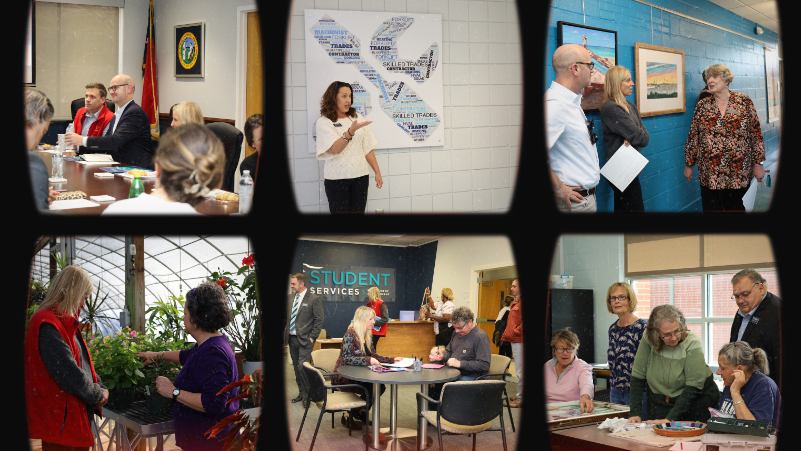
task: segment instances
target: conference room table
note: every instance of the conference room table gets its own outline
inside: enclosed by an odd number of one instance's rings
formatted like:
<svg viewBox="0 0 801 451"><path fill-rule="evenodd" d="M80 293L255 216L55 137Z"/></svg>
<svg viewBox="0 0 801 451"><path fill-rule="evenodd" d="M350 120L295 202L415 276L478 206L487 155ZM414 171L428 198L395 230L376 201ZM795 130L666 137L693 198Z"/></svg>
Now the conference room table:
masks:
<svg viewBox="0 0 801 451"><path fill-rule="evenodd" d="M72 161L63 161L63 176L68 182L50 183L54 190L83 191L86 195L88 200L94 202L88 197L100 195L108 195L118 200L128 199L132 179L116 175L112 178L103 178L95 177L94 173L106 173L100 168L106 167L133 166L126 164L99 164L85 165ZM223 202L211 199L207 199L195 208L197 212L207 215L229 215L239 212L239 202ZM60 214L99 215L110 205L115 202L97 202L97 207L78 208L61 210L50 210L49 213ZM41 157L47 167L48 175L52 175L52 163L53 153L38 150L34 152ZM142 179L145 193L150 194L155 188L155 179ZM64 157L76 156L74 152L63 152Z"/></svg>
<svg viewBox="0 0 801 451"><path fill-rule="evenodd" d="M633 451L644 451L667 450L665 447L661 448L620 438L609 436L610 431L607 429L598 429L599 422L581 426L549 431L549 438L552 451L594 450L597 451L618 451L622 450Z"/></svg>
<svg viewBox="0 0 801 451"><path fill-rule="evenodd" d="M458 379L462 373L457 369L445 366L439 369L430 369L424 368L419 372L410 371L377 373L364 366L343 365L336 372L342 376L356 381L373 383L372 406L372 439L368 433L363 436L363 441L365 445L377 450L397 449L408 450L423 450L429 448L433 443L433 438L427 435L427 420L418 418L417 430L397 427L397 391L398 385L421 385L421 393L428 395L428 384L449 382ZM385 444L380 444L380 384L390 384L390 428L384 428L385 434ZM427 401L423 399L423 410L427 410Z"/></svg>

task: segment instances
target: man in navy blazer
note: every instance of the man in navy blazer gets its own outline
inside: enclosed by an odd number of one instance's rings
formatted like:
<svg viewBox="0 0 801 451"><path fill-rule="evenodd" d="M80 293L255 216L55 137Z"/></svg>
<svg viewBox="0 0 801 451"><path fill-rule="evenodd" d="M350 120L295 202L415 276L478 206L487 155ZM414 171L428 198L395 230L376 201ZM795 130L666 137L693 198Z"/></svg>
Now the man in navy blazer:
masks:
<svg viewBox="0 0 801 451"><path fill-rule="evenodd" d="M78 154L87 153L110 153L116 162L152 169L154 168L153 158L154 152L150 130L150 121L146 113L133 100L133 94L135 90L134 80L129 76L121 73L112 78L109 89L109 93L113 101L117 106L117 111L109 123L108 130L104 136L98 137L84 137L75 133L66 133L65 140L70 143L82 147L78 149Z"/></svg>

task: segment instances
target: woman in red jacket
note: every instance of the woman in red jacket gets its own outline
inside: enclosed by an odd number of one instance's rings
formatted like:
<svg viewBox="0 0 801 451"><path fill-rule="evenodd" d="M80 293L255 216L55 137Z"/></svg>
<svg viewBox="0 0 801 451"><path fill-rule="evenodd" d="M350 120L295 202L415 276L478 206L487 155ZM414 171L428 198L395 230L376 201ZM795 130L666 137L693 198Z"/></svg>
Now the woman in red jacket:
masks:
<svg viewBox="0 0 801 451"><path fill-rule="evenodd" d="M375 319L374 328L372 332L373 351L377 349L377 344L380 338L386 335L386 324L389 320L389 314L385 303L380 298L380 290L376 287L371 287L368 291L368 296L370 300L366 305L372 309L375 313Z"/></svg>
<svg viewBox="0 0 801 451"><path fill-rule="evenodd" d="M41 439L43 451L53 450L80 449L88 450L95 442L91 430L95 409L102 418L102 407L108 400L108 391L95 372L87 345L80 332L79 314L94 287L89 275L77 266L67 266L52 280L46 297L32 317L26 333L24 370L26 375L25 390L29 438Z"/></svg>
<svg viewBox="0 0 801 451"><path fill-rule="evenodd" d="M510 290L515 297L515 301L511 304L506 328L501 339L511 343L512 351L515 365L515 369L518 380L517 397L512 399L510 407L522 407L523 377L523 352L522 348L523 340L523 332L521 302L519 283L516 278L512 283Z"/></svg>

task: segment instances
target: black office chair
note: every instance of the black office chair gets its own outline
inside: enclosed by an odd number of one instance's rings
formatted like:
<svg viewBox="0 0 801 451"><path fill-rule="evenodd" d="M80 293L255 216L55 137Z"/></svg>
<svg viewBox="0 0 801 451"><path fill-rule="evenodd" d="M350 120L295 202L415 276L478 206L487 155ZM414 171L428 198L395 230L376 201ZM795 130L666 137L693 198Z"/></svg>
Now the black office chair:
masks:
<svg viewBox="0 0 801 451"><path fill-rule="evenodd" d="M233 126L224 122L214 122L206 125L209 129L217 135L222 142L226 156L226 163L223 182L222 189L233 193L234 189L235 172L238 163L242 145L244 138L244 134Z"/></svg>
<svg viewBox="0 0 801 451"><path fill-rule="evenodd" d="M71 102L71 110L72 120L74 121L77 113L79 109L85 107L85 98L77 99ZM112 113L115 112L116 108L115 104L110 100L106 99L106 106Z"/></svg>

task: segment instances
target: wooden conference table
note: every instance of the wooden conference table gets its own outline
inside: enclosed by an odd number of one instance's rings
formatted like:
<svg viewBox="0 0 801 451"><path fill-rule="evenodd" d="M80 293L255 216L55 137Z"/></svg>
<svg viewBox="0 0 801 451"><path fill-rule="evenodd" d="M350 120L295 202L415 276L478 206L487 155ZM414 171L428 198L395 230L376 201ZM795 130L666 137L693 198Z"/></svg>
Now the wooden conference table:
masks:
<svg viewBox="0 0 801 451"><path fill-rule="evenodd" d="M86 193L88 201L89 196L102 195L108 195L120 200L127 199L129 194L132 179L119 176L109 179L94 177L95 173L105 172L99 168L110 166L100 164L84 165L71 161L63 161L63 177L68 181L61 183L50 183L54 190L60 190L65 189L71 191L78 190ZM195 208L197 212L207 215L228 215L239 212L239 202L220 202L215 200L207 199ZM99 202L97 207L80 208L64 210L55 210L50 213L70 214L99 215L114 202ZM52 158L54 154L40 151L35 151L43 160L47 167L48 175L52 174ZM142 179L145 193L150 194L155 187L155 179ZM75 156L74 152L63 152L64 157ZM125 164L111 165L111 167L126 166Z"/></svg>
<svg viewBox="0 0 801 451"><path fill-rule="evenodd" d="M396 427L397 417L397 391L398 385L421 385L423 394L428 395L428 384L448 382L458 379L461 374L458 369L445 366L440 369L423 369L419 372L412 371L380 373L374 372L365 366L356 366L344 365L336 372L344 377L357 381L373 383L372 406L372 440L369 434L363 435L363 441L365 445L377 450L397 449L410 450L424 450L433 444L433 438L427 435L427 428L428 422L424 419L418 419L417 430ZM380 384L389 384L391 393L390 427L386 432L384 445L379 442L380 420ZM427 410L427 401L423 400L423 410Z"/></svg>
<svg viewBox="0 0 801 451"><path fill-rule="evenodd" d="M553 430L549 431L549 437L552 451L559 451L588 450L595 451L617 451L621 450L638 451L644 451L665 450L668 448L660 448L628 440L608 436L610 431L607 429L598 429L598 422L571 428Z"/></svg>

